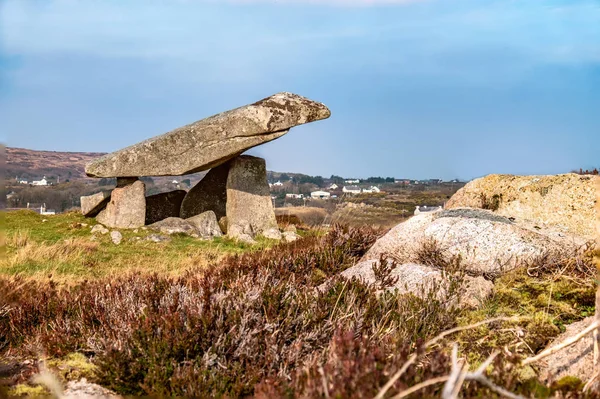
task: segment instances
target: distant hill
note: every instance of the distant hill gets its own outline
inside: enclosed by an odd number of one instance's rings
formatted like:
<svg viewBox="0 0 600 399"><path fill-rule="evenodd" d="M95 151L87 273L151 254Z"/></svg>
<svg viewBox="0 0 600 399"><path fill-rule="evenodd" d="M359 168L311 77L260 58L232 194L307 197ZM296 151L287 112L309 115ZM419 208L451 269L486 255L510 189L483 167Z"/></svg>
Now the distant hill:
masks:
<svg viewBox="0 0 600 399"><path fill-rule="evenodd" d="M41 151L19 148L6 147L6 179L22 178L29 180L39 179L45 175L49 181L55 182L60 176L60 181L64 182L68 179L72 181L77 180L87 179L84 169L86 164L92 160L105 154L104 153L82 152L71 152Z"/></svg>

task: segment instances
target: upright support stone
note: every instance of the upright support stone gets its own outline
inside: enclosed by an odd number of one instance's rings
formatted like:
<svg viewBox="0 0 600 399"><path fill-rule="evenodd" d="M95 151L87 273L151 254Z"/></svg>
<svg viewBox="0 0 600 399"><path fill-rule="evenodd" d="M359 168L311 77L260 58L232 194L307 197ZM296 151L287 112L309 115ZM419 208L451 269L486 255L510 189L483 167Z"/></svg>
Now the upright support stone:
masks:
<svg viewBox="0 0 600 399"><path fill-rule="evenodd" d="M100 212L96 218L98 222L108 227L115 228L136 228L144 226L145 222L146 209L145 190L145 184L136 178L117 178L117 187L112 191L111 198L105 209Z"/></svg>
<svg viewBox="0 0 600 399"><path fill-rule="evenodd" d="M213 211L218 220L226 215L226 199L227 201L226 187L230 164L230 161L210 170L201 181L196 184L193 188L189 190L181 205L181 217L185 219L198 215L207 211Z"/></svg>
<svg viewBox="0 0 600 399"><path fill-rule="evenodd" d="M162 193L146 197L146 213L145 220L146 226L170 217L180 217L180 210L182 202L186 194L186 190L175 190L168 192Z"/></svg>
<svg viewBox="0 0 600 399"><path fill-rule="evenodd" d="M267 179L265 159L251 156L240 156L229 161L229 170L226 189L227 195L226 212L229 232L237 230L229 228L244 222L248 222L254 234L260 234L271 229L277 229L277 223L274 212Z"/></svg>
<svg viewBox="0 0 600 399"><path fill-rule="evenodd" d="M87 217L94 217L101 211L105 208L110 199L111 191L102 191L95 194L87 196L80 196L81 210L82 214Z"/></svg>

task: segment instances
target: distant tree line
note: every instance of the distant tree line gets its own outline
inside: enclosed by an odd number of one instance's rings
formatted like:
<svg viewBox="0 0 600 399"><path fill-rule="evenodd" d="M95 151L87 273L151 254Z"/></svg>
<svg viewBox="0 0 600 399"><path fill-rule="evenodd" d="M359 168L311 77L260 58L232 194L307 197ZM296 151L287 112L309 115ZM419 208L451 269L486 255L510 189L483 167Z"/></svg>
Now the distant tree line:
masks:
<svg viewBox="0 0 600 399"><path fill-rule="evenodd" d="M592 170L584 170L581 168L577 171L572 171L575 173L582 175L599 175L599 171L596 167Z"/></svg>

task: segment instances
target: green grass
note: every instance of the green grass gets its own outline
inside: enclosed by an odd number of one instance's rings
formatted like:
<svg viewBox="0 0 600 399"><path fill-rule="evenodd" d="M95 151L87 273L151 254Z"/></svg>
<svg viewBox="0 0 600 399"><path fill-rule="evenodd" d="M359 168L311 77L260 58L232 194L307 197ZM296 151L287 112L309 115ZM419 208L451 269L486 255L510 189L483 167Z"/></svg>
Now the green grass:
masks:
<svg viewBox="0 0 600 399"><path fill-rule="evenodd" d="M43 216L31 211L13 211L1 213L5 244L4 255L0 261L0 274L7 276L20 275L39 278L51 277L60 280L99 278L123 273L154 272L176 275L191 269L204 267L209 263L228 255L271 248L275 241L259 238L256 245L250 245L225 238L217 238L211 241L202 240L184 235L173 235L171 241L158 244L145 239L156 232L144 229L131 230L121 229L123 240L119 245L113 244L109 234L92 234L91 229L96 223L94 219L86 218L77 213Z"/></svg>

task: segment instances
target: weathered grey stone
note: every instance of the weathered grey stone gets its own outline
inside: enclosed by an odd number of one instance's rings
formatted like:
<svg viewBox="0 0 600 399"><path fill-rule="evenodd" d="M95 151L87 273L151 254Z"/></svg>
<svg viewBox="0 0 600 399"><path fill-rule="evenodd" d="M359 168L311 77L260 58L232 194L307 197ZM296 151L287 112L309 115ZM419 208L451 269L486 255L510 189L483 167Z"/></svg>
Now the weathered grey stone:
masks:
<svg viewBox="0 0 600 399"><path fill-rule="evenodd" d="M283 240L286 242L291 242L295 241L301 237L295 233L297 232L291 231L284 231L282 235Z"/></svg>
<svg viewBox="0 0 600 399"><path fill-rule="evenodd" d="M195 225L189 221L176 217L170 217L165 219L148 226L149 229L155 230L168 235L180 233L189 235L193 237L201 237Z"/></svg>
<svg viewBox="0 0 600 399"><path fill-rule="evenodd" d="M176 191L166 192L146 197L146 210L145 223L148 225L169 217L179 217L181 205L183 200L186 195L186 190L174 190Z"/></svg>
<svg viewBox="0 0 600 399"><path fill-rule="evenodd" d="M296 233L297 231L297 229L295 225L293 224L289 224L283 228L284 232L291 232Z"/></svg>
<svg viewBox="0 0 600 399"><path fill-rule="evenodd" d="M560 380L562 377L571 376L576 377L586 382L592 377L595 369L594 365L593 334L591 333L578 341L573 345L567 347L547 357L540 363L541 367L540 374L541 379L548 382ZM561 334L548 345L548 347L556 346L580 333L590 325L594 321L592 316L583 320L567 325L565 332Z"/></svg>
<svg viewBox="0 0 600 399"><path fill-rule="evenodd" d="M222 233L216 217L214 211L207 211L200 214L187 219L185 220L195 226L199 235L204 238L221 237Z"/></svg>
<svg viewBox="0 0 600 399"><path fill-rule="evenodd" d="M111 198L105 209L100 212L96 218L99 223L112 228L137 228L145 225L146 206L145 195L145 186L142 181L136 180L128 185L122 185L114 189L111 195Z"/></svg>
<svg viewBox="0 0 600 399"><path fill-rule="evenodd" d="M282 235L278 228L270 228L262 232L262 234L265 238L277 240L281 240L282 236Z"/></svg>
<svg viewBox="0 0 600 399"><path fill-rule="evenodd" d="M152 235L148 235L146 238L147 241L157 242L168 242L172 240L171 237L157 234L150 234Z"/></svg>
<svg viewBox="0 0 600 399"><path fill-rule="evenodd" d="M228 221L228 235L231 235L231 226L241 224L241 221L246 221L250 224L253 234L260 234L272 228L278 228L274 212L266 175L266 167L264 159L251 156L240 156L230 161L230 165L227 183L227 194L226 213Z"/></svg>
<svg viewBox="0 0 600 399"><path fill-rule="evenodd" d="M121 242L123 237L121 233L118 231L112 231L111 230L110 235L112 241L115 245L119 245Z"/></svg>
<svg viewBox="0 0 600 399"><path fill-rule="evenodd" d="M223 234L227 234L227 217L225 216L218 219L219 227L220 227Z"/></svg>
<svg viewBox="0 0 600 399"><path fill-rule="evenodd" d="M228 231L227 235L231 238L244 242L251 244L255 244L256 242L254 239L254 233L250 224L247 220L239 220L234 224L228 224Z"/></svg>
<svg viewBox="0 0 600 399"><path fill-rule="evenodd" d="M540 226L521 220L502 217L488 210L464 208L445 211L422 213L413 217L407 221L399 224L378 240L364 256L362 260L378 260L381 255L390 255L400 263L420 263L420 252L426 244L435 245L437 250L450 257L460 256L462 269L478 274L496 274L513 269L540 256L551 253L567 257L575 255L585 243L584 239L561 232L546 226Z"/></svg>
<svg viewBox="0 0 600 399"><path fill-rule="evenodd" d="M330 111L326 106L291 93L279 93L250 105L232 110L207 118L102 157L86 165L86 175L93 177L147 176L181 175L209 169L222 163L251 148L283 136L291 127L330 117Z"/></svg>
<svg viewBox="0 0 600 399"><path fill-rule="evenodd" d="M489 297L493 290L493 283L481 277L464 276L461 280L455 280L461 282L460 288L456 289L456 292L450 292L451 280L448 275L444 275L439 269L415 263L407 263L394 266L389 276L396 280L395 284L381 288L388 290L397 290L401 294L410 293L422 298L428 298L432 293L439 299L445 301L448 305L457 306L479 307L485 299ZM358 263L340 274L347 278L355 277L368 284L382 284L377 279L373 269L374 265L379 265L381 261L369 260Z"/></svg>
<svg viewBox="0 0 600 399"><path fill-rule="evenodd" d="M110 191L102 191L95 194L87 196L80 196L81 207L81 211L84 216L91 217L95 217L99 212L105 208L108 203L110 199Z"/></svg>
<svg viewBox="0 0 600 399"><path fill-rule="evenodd" d="M69 381L66 386L65 393L61 395L62 399L118 399L122 397L115 393L94 383L88 382L85 377L78 381Z"/></svg>
<svg viewBox="0 0 600 399"><path fill-rule="evenodd" d="M181 205L181 218L188 218L202 213L208 211L213 211L218 219L226 216L226 199L227 201L226 186L230 163L228 162L211 169L203 179L194 186L185 196Z"/></svg>
<svg viewBox="0 0 600 399"><path fill-rule="evenodd" d="M97 224L92 227L91 232L92 234L99 233L104 235L105 234L109 233L109 230L102 225L101 224Z"/></svg>

